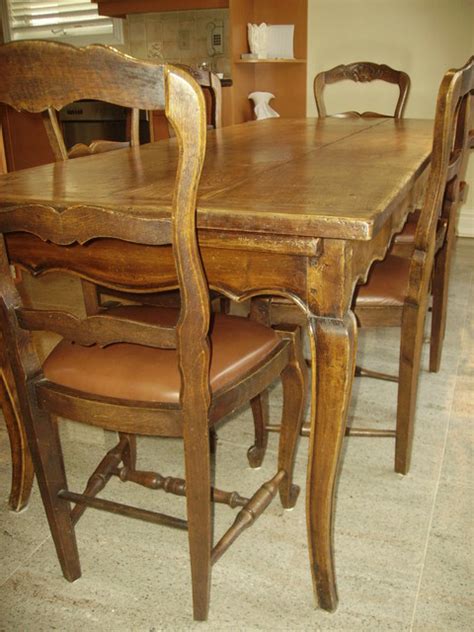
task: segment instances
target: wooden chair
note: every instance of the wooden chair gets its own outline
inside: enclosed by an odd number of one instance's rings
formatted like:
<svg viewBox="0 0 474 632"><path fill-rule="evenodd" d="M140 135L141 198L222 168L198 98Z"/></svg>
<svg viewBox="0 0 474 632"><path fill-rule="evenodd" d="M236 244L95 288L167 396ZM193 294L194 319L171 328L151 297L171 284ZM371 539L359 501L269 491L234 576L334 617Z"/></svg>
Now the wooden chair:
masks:
<svg viewBox="0 0 474 632"><path fill-rule="evenodd" d="M12 464L11 486L9 498L9 506L14 511L20 511L26 507L30 497L33 480L33 467L28 449L25 431L20 417L14 381L5 356L2 335L0 331L0 404L9 436ZM0 124L0 175L7 173L7 167L4 148L3 131Z"/></svg>
<svg viewBox="0 0 474 632"><path fill-rule="evenodd" d="M358 62L347 65L340 65L316 75L314 82L314 95L319 117L324 118L328 116L324 99L324 93L326 85L348 80L356 82L370 82L376 80L380 80L399 85L399 96L393 115L389 115L370 112L359 113L355 111L351 111L330 115L337 118L370 117L390 117L401 118L407 100L410 84L410 78L405 72L395 70L386 65L382 65L370 62ZM295 317L295 310L291 302L281 298L276 298L270 301L266 299L252 301L251 310L251 318L268 325L272 322L277 308L279 312L279 322L284 322L287 317L291 323ZM267 423L268 413L264 397L259 407L259 414L254 415L255 425L255 443L249 450L249 462L252 467L260 467L264 457L267 443L267 434L263 428L265 425L275 430L278 429ZM267 312L271 309L273 317ZM288 316L284 316L288 310Z"/></svg>
<svg viewBox="0 0 474 632"><path fill-rule="evenodd" d="M12 481L9 504L14 511L19 511L27 505L31 492L33 477L33 469L23 426L13 399L14 387L12 380L8 381L8 371L3 365L0 374L2 379L0 399L9 435L12 459ZM130 141L96 140L89 144L78 143L69 149L66 148L56 111L50 107L44 114L44 122L53 152L58 161L82 157L140 145L139 130L139 109L131 109L130 124ZM217 76L208 71L196 70L183 66L196 79L203 89L207 91L208 98L206 102L208 119L214 128L221 127L222 98L221 83ZM96 313L102 308L102 288L88 282L83 281L83 293L86 310L89 315ZM176 294L146 295L140 297L145 304L176 305ZM0 174L7 172L2 130L0 126ZM109 293L116 298L137 301L137 296L109 289ZM214 296L217 301L225 303L221 310L228 311L226 299ZM252 405L257 415L261 408L257 399ZM150 125L150 132L152 141L154 126ZM152 123L152 112L149 116Z"/></svg>
<svg viewBox="0 0 474 632"><path fill-rule="evenodd" d="M412 447L416 398L425 320L430 294L430 278L433 271L439 221L451 219L458 195L459 185L458 173L464 171L467 149L470 144L469 119L474 91L474 56L462 69L448 71L442 81L438 95L431 164L428 183L416 228L413 256L408 260L402 257L389 256L372 267L367 283L356 290L353 308L360 326L397 326L401 328L399 373L396 377L362 370L360 374L398 382L397 418L395 430L371 430L360 428L347 428L346 435L395 437L395 471L404 475L409 471ZM301 311L294 305L275 297L269 300L263 299L253 300L253 318L261 323L276 324L287 322L305 325ZM263 460L267 431L279 431L278 425L260 427L256 435L256 443L261 447L260 455ZM302 434L309 434L309 430L304 424Z"/></svg>
<svg viewBox="0 0 474 632"><path fill-rule="evenodd" d="M33 214L28 206L11 204L0 211L0 313L8 361L12 369L41 494L64 577L72 582L81 575L74 525L87 506L188 530L195 620L207 619L211 568L243 530L250 526L279 491L283 507L293 507L299 490L291 483L295 448L300 429L306 389L305 369L296 327L277 332L246 319L210 313L209 290L200 257L196 231L196 194L205 152L206 130L204 99L198 85L182 69L136 60L101 45L78 49L63 43L24 41L0 46L0 101L30 111L56 109L73 100L90 97L142 109L164 109L177 134L180 157L170 218L157 218L151 230L149 216L127 215L127 210L91 208L89 213L78 207L56 209L36 206ZM277 473L249 499L211 486L209 428L254 397L281 375L284 393L281 446ZM11 263L45 274L52 268L96 281L99 273L103 284L139 292L151 285L177 281L181 294L181 310L142 306L121 306L81 320L66 312L25 308L9 273ZM82 494L68 490L57 427L53 415L119 432L119 442L102 460ZM187 520L95 497L112 475L155 489L160 489L186 497ZM136 469L135 435L183 437L186 480ZM140 260L128 262L129 270L121 274L107 257L107 239L120 239L159 248L162 256L172 257L153 280L140 266ZM211 501L241 507L234 523L213 547ZM49 330L63 338L41 366L30 342L31 330ZM107 263L98 272L90 261L90 248L97 249Z"/></svg>
<svg viewBox="0 0 474 632"><path fill-rule="evenodd" d="M466 150L463 154L463 160L458 162L456 175L452 180L444 201L442 214L438 222L436 238L435 257L431 289L432 298L431 313L431 329L429 339L430 348L429 359L429 372L438 372L441 365L441 360L446 327L447 309L451 263L456 234L456 224L459 207L465 201L467 192L467 184L464 179L467 166L468 153ZM414 254L416 226L419 214L418 213L406 223L402 232L394 238L394 242L390 250L390 254L399 257L409 258ZM474 141L474 130L470 129L468 136L468 147L472 148Z"/></svg>
<svg viewBox="0 0 474 632"><path fill-rule="evenodd" d="M346 65L342 64L316 75L313 86L315 99L319 117L324 118L328 116L324 99L324 89L328 85L347 80L364 83L380 80L399 86L399 95L393 115L381 114L369 111L361 113L354 111L350 111L329 115L338 118L360 117L364 118L379 117L387 117L402 118L410 86L410 78L405 72L393 69L385 64L378 64L370 62L357 62Z"/></svg>

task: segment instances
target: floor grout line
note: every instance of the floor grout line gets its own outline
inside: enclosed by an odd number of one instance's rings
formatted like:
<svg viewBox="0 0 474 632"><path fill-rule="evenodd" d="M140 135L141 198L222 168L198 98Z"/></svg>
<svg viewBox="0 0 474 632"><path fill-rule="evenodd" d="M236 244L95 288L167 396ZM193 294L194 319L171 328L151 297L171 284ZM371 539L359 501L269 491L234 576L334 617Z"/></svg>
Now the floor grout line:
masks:
<svg viewBox="0 0 474 632"><path fill-rule="evenodd" d="M454 395L458 378L458 372L461 359L461 355L459 355L457 360L456 369L456 379L454 383L452 400L448 420L446 427L442 451L442 456L440 460L440 465L435 487L427 532L427 536L423 553L422 566L420 572L419 579L416 591L409 631L412 632L415 620L421 587L424 575L425 566L428 550L438 495L446 453L446 449L453 411L455 403L455 399ZM467 303L464 321L463 333L461 340L461 348L463 348L462 341L466 336L466 328L470 315ZM471 274L470 284L472 289L474 276Z"/></svg>

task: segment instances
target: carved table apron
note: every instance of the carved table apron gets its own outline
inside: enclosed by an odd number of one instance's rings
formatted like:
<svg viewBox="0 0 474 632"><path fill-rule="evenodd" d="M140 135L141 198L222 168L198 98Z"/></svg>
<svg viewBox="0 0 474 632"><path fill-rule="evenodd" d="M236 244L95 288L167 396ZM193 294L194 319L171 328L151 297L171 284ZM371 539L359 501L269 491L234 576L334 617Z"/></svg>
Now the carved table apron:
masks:
<svg viewBox="0 0 474 632"><path fill-rule="evenodd" d="M332 545L334 492L354 370L357 330L351 304L355 284L366 277L372 261L383 258L393 234L401 229L409 212L417 206L426 180L432 137L432 121L380 119L269 119L210 132L198 203L198 228L205 268L211 286L240 301L259 294L279 294L293 299L307 315L312 364L310 444L306 493L309 554L315 592L322 609L333 610L338 606ZM70 245L71 255L79 262L85 279L90 275L106 283L108 266L122 270L125 278L133 277L142 290L154 291L176 286L174 266L169 248L152 245L153 220L169 217L176 155L176 140L171 140L26 170L0 177L0 206L46 205L71 214L93 213L97 207L118 209L132 222L135 215L150 218L150 246L103 239L100 254L96 242ZM32 271L39 252L46 252L51 261L57 256L55 246L31 236L9 235L9 252L14 261L16 252L27 250Z"/></svg>

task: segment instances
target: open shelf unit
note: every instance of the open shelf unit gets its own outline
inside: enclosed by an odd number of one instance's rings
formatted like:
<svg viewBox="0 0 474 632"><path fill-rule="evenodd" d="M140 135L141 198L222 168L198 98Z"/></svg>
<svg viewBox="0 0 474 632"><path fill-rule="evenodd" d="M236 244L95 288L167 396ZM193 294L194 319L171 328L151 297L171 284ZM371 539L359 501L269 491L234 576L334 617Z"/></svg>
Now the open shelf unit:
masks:
<svg viewBox="0 0 474 632"><path fill-rule="evenodd" d="M296 64L306 64L306 59L253 59L245 60L247 59L242 59L234 62L234 63L239 64L273 64L277 63Z"/></svg>
<svg viewBox="0 0 474 632"><path fill-rule="evenodd" d="M307 0L229 0L231 32L232 88L231 96L231 123L239 123L254 119L251 103L248 99L248 94L255 91L271 92L275 96L270 105L283 117L297 118L306 116L306 68L307 46ZM247 23L294 24L294 49L295 59L287 60L240 60L241 54L249 52L247 34Z"/></svg>
<svg viewBox="0 0 474 632"><path fill-rule="evenodd" d="M229 8L229 13L232 87L227 87L223 92L223 125L239 123L254 119L252 106L248 99L248 94L255 91L267 91L276 95L270 104L283 117L304 117L306 113L306 68L307 46L307 0L96 0L99 5L99 13L106 15L124 16L129 13L220 8ZM241 54L249 52L247 36L247 23L263 23L271 24L294 24L294 60L241 60Z"/></svg>

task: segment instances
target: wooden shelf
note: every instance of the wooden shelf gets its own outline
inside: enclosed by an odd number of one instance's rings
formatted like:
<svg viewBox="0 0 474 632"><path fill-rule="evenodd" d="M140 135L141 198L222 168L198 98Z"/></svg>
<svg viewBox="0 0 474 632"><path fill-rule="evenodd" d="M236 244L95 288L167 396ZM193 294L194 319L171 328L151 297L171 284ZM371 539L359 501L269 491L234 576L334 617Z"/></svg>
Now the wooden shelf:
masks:
<svg viewBox="0 0 474 632"><path fill-rule="evenodd" d="M271 105L283 118L297 118L306 116L307 26L308 0L229 0L229 9L231 56L231 71L233 86L228 95L232 97L231 104L231 115L233 125L255 119L251 102L248 98L249 94L256 91L265 91L275 95ZM248 23L259 24L263 22L275 25L294 25L294 59L241 59L240 54L248 52Z"/></svg>
<svg viewBox="0 0 474 632"><path fill-rule="evenodd" d="M233 63L240 64L282 64L280 63L289 64L306 64L308 60L304 59L250 59L246 60L238 59Z"/></svg>

